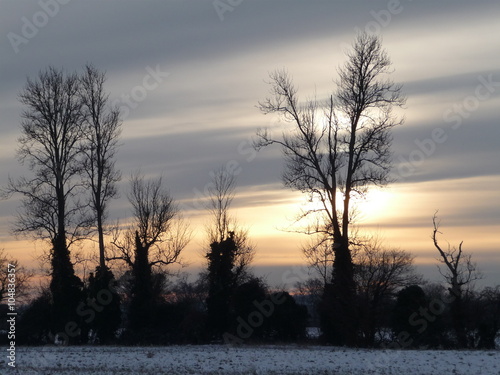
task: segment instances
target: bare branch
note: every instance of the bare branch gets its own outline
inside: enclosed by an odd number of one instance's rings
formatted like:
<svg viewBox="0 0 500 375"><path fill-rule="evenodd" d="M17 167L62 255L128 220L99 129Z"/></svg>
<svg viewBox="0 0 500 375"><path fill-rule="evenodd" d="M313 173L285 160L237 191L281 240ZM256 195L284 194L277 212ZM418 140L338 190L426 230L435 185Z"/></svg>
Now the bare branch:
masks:
<svg viewBox="0 0 500 375"><path fill-rule="evenodd" d="M136 259L137 251L145 251L147 255L149 266L165 266L175 263L182 264L181 254L191 239L191 233L188 223L179 216L179 210L169 192L163 188L162 178L146 180L138 171L131 176L131 190L129 194L129 200L132 206L134 222L124 233L120 232L117 225L113 232L112 248L106 260L111 261L121 260L133 268Z"/></svg>
<svg viewBox="0 0 500 375"><path fill-rule="evenodd" d="M477 266L472 260L472 255L463 253L463 240L457 248L448 244L447 250L442 248L438 241L438 234L442 234L439 230L439 223L436 212L433 217L433 232L432 237L435 248L437 249L440 256L439 261L445 265L445 269L438 268L441 274L449 285L450 287L450 292L458 296L462 294L462 288L481 278L481 274L477 270Z"/></svg>
<svg viewBox="0 0 500 375"><path fill-rule="evenodd" d="M104 228L109 200L116 197L118 193L116 184L121 178L120 172L116 170L114 158L118 145L118 138L121 132L118 108L110 108L108 101L108 95L104 93L105 73L98 71L93 65L86 65L83 74L80 78L80 89L79 93L82 104L82 110L85 128L85 136L86 140L84 146L83 170L86 176L84 183L91 193L90 201L94 216L91 225L96 227L98 237L100 266L105 267L105 259Z"/></svg>
<svg viewBox="0 0 500 375"><path fill-rule="evenodd" d="M323 103L314 99L303 103L299 100L298 91L286 69L270 73L270 96L258 104L263 114L277 114L292 126L283 132L280 137L275 137L266 130L261 130L257 133L258 139L254 144L256 150L275 143L282 148L286 163L283 179L284 186L307 194L309 198L321 203L321 208L302 213L302 218L317 215L326 222L319 227L329 228L336 240L347 244L349 240L348 228L351 221L351 194L364 194L370 186L381 186L387 184L391 161L390 147L392 139L390 133L395 126L402 124L404 120L393 116L392 108L404 106L405 99L401 92L401 87L385 77L391 73L391 62L381 44L380 38L361 33L355 41L345 65L340 68L336 92ZM337 203L338 193L342 193L344 199L341 206ZM318 233L306 227L305 233Z"/></svg>

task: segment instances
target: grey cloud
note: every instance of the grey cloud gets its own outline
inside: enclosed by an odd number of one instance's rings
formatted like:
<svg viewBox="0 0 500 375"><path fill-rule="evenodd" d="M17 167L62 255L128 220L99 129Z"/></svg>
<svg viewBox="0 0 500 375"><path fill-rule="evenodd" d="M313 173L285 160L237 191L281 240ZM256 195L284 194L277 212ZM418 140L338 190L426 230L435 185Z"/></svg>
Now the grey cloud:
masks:
<svg viewBox="0 0 500 375"><path fill-rule="evenodd" d="M447 97L451 100L462 99L464 95L474 95L477 86L481 84L480 77L486 79L492 74L494 82L500 82L500 69L492 70L474 71L457 74L451 74L447 76L434 77L432 78L406 82L403 83L404 92L408 97L422 95L429 95L430 92L434 95L442 97ZM483 88L480 93L484 93L486 92Z"/></svg>

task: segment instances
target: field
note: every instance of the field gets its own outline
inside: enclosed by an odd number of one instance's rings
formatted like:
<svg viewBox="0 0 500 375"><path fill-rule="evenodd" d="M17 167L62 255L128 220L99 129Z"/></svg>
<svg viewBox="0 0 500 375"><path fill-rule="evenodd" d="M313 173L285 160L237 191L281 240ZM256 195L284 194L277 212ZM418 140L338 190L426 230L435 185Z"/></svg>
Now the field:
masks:
<svg viewBox="0 0 500 375"><path fill-rule="evenodd" d="M368 374L427 375L459 374L476 375L500 375L500 351L400 351L338 348L313 346L262 346L250 347L204 346L138 347L47 347L17 348L16 369L8 368L4 355L0 361L0 374L45 375L53 375L57 374L70 375L166 374L173 375L195 374L212 375L260 374L281 375L315 374L362 375Z"/></svg>

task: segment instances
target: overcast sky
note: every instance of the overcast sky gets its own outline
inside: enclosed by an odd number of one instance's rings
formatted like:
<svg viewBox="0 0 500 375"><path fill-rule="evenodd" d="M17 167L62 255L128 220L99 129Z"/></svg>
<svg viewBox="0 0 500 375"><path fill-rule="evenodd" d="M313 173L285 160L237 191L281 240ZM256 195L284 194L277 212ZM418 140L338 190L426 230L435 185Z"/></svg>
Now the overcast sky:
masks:
<svg viewBox="0 0 500 375"><path fill-rule="evenodd" d="M294 78L302 98L327 96L335 89L336 69L345 61L344 52L359 30L380 34L394 65L393 80L402 83L408 102L402 113L407 123L394 131L394 183L382 193L373 194L365 204L366 213L358 224L367 231L378 231L390 245L412 251L428 277L439 279L431 240L432 216L438 208L445 238L453 244L464 240L464 249L473 253L488 285L500 283L500 254L497 241L500 228L500 34L499 1L300 1L220 0L214 1L48 0L32 1L4 0L0 2L0 162L0 184L24 172L15 159L16 140L20 134L20 107L17 96L28 78L50 65L77 72L87 62L107 72L107 89L113 102L123 108L123 135L117 163L125 178L120 186L122 198L112 204L111 217L125 220L129 214L126 198L127 176L139 167L146 175L164 175L166 184L192 221L196 236L185 253L194 265L202 263L200 251L204 243L204 213L197 209L196 198L210 180L210 172L226 164L239 170L237 197L233 208L241 223L248 226L257 248L256 266L259 273L268 273L272 285L280 282L291 265L301 263L300 243L308 239L283 232L303 200L298 194L287 191L280 182L283 165L279 149L268 148L255 155L250 145L257 128L277 126L277 118L262 115L255 105L268 94L267 76L275 69L285 67ZM18 204L14 199L1 204L0 245L26 261L40 247L9 235L9 224Z"/></svg>

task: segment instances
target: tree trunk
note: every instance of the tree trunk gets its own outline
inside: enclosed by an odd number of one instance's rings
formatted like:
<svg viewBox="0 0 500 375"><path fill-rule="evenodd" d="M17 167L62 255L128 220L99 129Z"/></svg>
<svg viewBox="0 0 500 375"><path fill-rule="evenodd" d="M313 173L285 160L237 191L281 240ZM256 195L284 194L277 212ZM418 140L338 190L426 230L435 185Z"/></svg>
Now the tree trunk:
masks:
<svg viewBox="0 0 500 375"><path fill-rule="evenodd" d="M468 347L468 342L465 327L465 318L463 304L463 299L461 294L454 294L455 299L452 303L451 307L452 311L452 316L454 329L457 337L458 346L463 349Z"/></svg>
<svg viewBox="0 0 500 375"><path fill-rule="evenodd" d="M151 318L153 314L154 304L152 281L152 270L149 261L149 247L141 241L138 233L136 231L135 240L135 257L132 269L133 273L133 280L132 295L130 307L130 321L129 325L134 339L140 341L146 338L151 327Z"/></svg>
<svg viewBox="0 0 500 375"><path fill-rule="evenodd" d="M357 310L355 304L355 286L352 259L347 241L342 238L342 242L337 244L336 248L334 248L335 256L332 279L332 284L326 286L323 297L322 310L323 331L325 336L326 341L339 346L357 346Z"/></svg>
<svg viewBox="0 0 500 375"><path fill-rule="evenodd" d="M54 334L59 334L66 344L79 342L80 327L68 331L67 326L68 323L81 323L81 319L76 313L77 307L81 300L82 296L82 289L83 285L80 279L75 275L73 266L70 259L70 254L67 248L65 235L58 235L53 242L52 259L52 277L50 285L50 289L52 294L52 329Z"/></svg>
<svg viewBox="0 0 500 375"><path fill-rule="evenodd" d="M97 213L97 226L98 232L99 254L99 262L101 269L105 269L106 268L105 257L105 252L104 235L103 224L102 215L102 211L101 213L100 210Z"/></svg>

